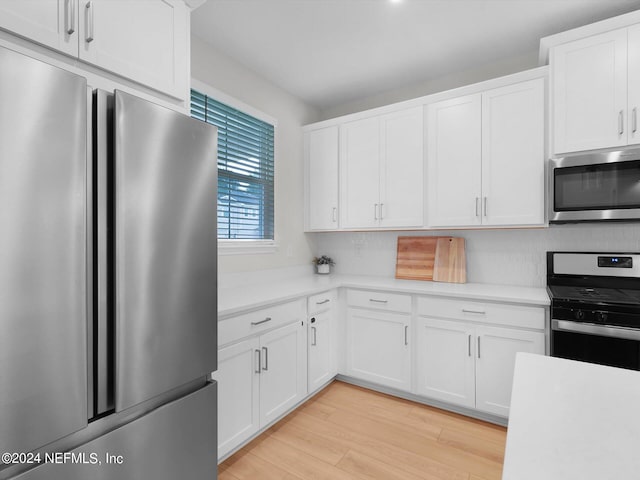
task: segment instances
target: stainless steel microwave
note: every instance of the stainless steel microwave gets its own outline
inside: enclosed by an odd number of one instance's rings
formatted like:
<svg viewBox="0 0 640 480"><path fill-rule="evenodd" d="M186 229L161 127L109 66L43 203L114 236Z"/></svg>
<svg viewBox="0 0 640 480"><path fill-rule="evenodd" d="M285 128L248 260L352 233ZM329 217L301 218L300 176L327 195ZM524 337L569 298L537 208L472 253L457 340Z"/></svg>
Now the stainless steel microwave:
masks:
<svg viewBox="0 0 640 480"><path fill-rule="evenodd" d="M640 221L640 149L584 154L550 160L550 171L549 223L557 223L595 221Z"/></svg>

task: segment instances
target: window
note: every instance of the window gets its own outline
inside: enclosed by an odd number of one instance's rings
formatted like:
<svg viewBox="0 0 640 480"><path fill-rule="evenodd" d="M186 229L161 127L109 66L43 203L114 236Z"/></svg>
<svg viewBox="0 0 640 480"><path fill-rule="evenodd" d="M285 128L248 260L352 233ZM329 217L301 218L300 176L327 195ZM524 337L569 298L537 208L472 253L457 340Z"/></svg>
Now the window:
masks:
<svg viewBox="0 0 640 480"><path fill-rule="evenodd" d="M218 239L263 240L274 240L274 126L261 120L215 100L204 93L191 89L191 116L218 127Z"/></svg>

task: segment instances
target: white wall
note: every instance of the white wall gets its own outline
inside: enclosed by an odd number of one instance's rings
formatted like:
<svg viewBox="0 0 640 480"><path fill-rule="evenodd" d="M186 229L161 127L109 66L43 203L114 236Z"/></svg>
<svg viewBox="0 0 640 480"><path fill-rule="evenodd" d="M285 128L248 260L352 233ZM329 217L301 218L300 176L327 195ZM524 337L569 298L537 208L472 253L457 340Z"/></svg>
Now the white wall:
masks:
<svg viewBox="0 0 640 480"><path fill-rule="evenodd" d="M275 235L279 247L277 252L268 254L226 255L219 256L219 274L245 271L262 270L308 264L312 257L308 240L303 233L304 224L303 205L303 138L301 126L318 120L318 112L196 37L191 38L191 65L192 77L240 101L269 115L277 120L275 143Z"/></svg>
<svg viewBox="0 0 640 480"><path fill-rule="evenodd" d="M330 255L336 262L335 272L348 274L394 276L398 235L447 235L463 237L466 241L467 270L468 282L544 287L546 283L546 251L566 250L571 251L640 252L640 224L613 224L589 224L559 225L544 229L482 230L471 230L416 232L309 233L314 246L314 253Z"/></svg>
<svg viewBox="0 0 640 480"><path fill-rule="evenodd" d="M219 273L232 279L234 273L266 270L287 267L298 267L306 272L313 255L327 254L336 259L336 273L394 276L398 235L450 235L465 237L467 245L468 282L539 286L545 286L545 252L549 250L640 252L640 224L594 224L554 226L547 229L485 230L469 230L426 232L303 233L303 151L301 125L321 120L321 114L195 37L192 37L192 76L197 79L277 119L276 146L276 235L280 249L274 254L221 256ZM481 81L536 66L536 53L489 65L482 68L415 85L338 107L322 114L322 118L328 118Z"/></svg>
<svg viewBox="0 0 640 480"><path fill-rule="evenodd" d="M414 83L405 87L389 91L376 95L326 109L322 111L320 121L340 116L419 97L456 88L538 67L538 51L533 51L523 55L517 56L486 64L476 68L458 72L444 76L434 75L434 79Z"/></svg>

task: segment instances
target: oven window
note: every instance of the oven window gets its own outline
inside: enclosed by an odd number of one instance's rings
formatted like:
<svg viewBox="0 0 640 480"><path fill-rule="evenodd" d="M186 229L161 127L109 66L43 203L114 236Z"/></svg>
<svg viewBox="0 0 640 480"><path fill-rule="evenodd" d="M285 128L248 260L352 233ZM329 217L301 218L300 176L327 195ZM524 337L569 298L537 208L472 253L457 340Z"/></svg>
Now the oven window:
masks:
<svg viewBox="0 0 640 480"><path fill-rule="evenodd" d="M581 166L556 168L554 172L554 211L623 209L640 208L640 161L632 161Z"/></svg>
<svg viewBox="0 0 640 480"><path fill-rule="evenodd" d="M552 356L629 369L640 370L640 342L632 340L605 337L571 332L552 331L552 339L551 352Z"/></svg>

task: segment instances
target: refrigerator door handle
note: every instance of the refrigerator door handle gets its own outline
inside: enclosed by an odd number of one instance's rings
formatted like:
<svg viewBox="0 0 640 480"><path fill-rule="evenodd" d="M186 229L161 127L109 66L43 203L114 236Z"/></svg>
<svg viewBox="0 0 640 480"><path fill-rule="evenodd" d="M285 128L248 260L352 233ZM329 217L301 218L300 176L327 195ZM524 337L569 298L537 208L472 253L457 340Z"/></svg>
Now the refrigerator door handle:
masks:
<svg viewBox="0 0 640 480"><path fill-rule="evenodd" d="M93 369L96 373L94 388L94 415L100 415L114 408L113 332L114 330L112 314L109 301L112 296L111 286L113 273L110 266L112 255L111 249L113 244L110 237L112 230L112 220L109 208L111 195L109 181L111 166L109 160L113 134L112 124L113 114L113 94L97 89L94 93L94 107L96 114L94 121L95 141L94 152L95 181L93 194L94 202L94 216L92 230L95 243L93 281L95 285L94 311L96 316L93 321L96 338L92 360L95 364Z"/></svg>

